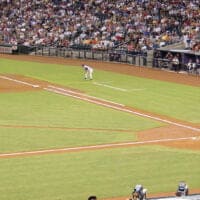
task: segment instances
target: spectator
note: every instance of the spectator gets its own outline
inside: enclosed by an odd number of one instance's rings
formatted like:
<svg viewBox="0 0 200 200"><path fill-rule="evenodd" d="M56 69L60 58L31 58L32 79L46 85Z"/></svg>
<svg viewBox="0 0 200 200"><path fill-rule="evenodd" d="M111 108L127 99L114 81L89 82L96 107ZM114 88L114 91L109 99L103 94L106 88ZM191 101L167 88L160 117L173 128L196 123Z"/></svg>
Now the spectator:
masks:
<svg viewBox="0 0 200 200"><path fill-rule="evenodd" d="M173 54L170 52L169 52L165 55L164 60L164 66L162 67L166 68L170 68L168 69L172 68L172 66Z"/></svg>
<svg viewBox="0 0 200 200"><path fill-rule="evenodd" d="M173 58L173 54L171 52L167 52L166 56L165 54L165 59L166 59L170 62L171 62Z"/></svg>
<svg viewBox="0 0 200 200"><path fill-rule="evenodd" d="M194 63L192 59L189 59L188 63L187 64L187 68L188 72L190 72L194 70L195 68L195 61Z"/></svg>
<svg viewBox="0 0 200 200"><path fill-rule="evenodd" d="M176 53L176 56L175 54L172 60L172 70L177 71L177 73L180 69L180 64L179 57Z"/></svg>
<svg viewBox="0 0 200 200"><path fill-rule="evenodd" d="M95 196L92 196L88 197L88 200L97 200L97 197Z"/></svg>
<svg viewBox="0 0 200 200"><path fill-rule="evenodd" d="M67 0L39 0L35 1L29 0L22 0L20 1L1 1L0 8L0 16L1 20L0 27L1 42L9 44L20 44L28 46L39 45L65 47L72 45L88 45L95 49L107 49L116 46L122 46L127 50L130 43L132 44L132 51L139 51L146 48L147 50L164 46L183 39L186 48L194 48L196 52L200 50L196 37L199 32L199 10L200 2L195 0L177 0L172 2L165 0L161 1L155 0L151 1L121 0L112 1L108 0L85 0L81 1Z"/></svg>
<svg viewBox="0 0 200 200"><path fill-rule="evenodd" d="M184 33L183 38L184 46L185 44L185 49L190 49L191 47L191 38L189 34L190 33Z"/></svg>

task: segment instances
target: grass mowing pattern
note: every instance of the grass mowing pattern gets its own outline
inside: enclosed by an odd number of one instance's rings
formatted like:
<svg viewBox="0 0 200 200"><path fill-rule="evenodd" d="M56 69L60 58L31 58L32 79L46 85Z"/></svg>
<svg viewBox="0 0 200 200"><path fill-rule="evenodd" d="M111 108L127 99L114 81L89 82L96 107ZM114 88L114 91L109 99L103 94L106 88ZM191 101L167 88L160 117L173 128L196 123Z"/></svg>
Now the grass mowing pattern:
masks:
<svg viewBox="0 0 200 200"><path fill-rule="evenodd" d="M118 143L130 141L136 141L136 135L132 132L103 131L85 130L68 130L70 131L64 130L52 130L48 129L44 130L38 129L27 129L25 128L17 130L16 128L0 128L0 138L2 138L0 142L0 153L18 152L27 151L33 151L45 149L54 149L72 147L95 145L101 144Z"/></svg>
<svg viewBox="0 0 200 200"><path fill-rule="evenodd" d="M0 127L0 153L6 152L29 151L41 149L47 149L80 146L84 146L100 144L121 142L134 141L136 140L135 132L141 130L162 126L164 124L158 122L115 110L102 107L97 105L67 97L49 93L50 92L27 92L23 93L18 93L0 94L0 100L2 107L0 107L1 118L0 121L0 125L35 126L41 126L41 128L34 127L26 128L12 128ZM82 130L52 130L47 127L56 127L84 129L108 129L108 131ZM125 132L111 131L114 130L128 130L132 132Z"/></svg>
<svg viewBox="0 0 200 200"><path fill-rule="evenodd" d="M130 194L135 183L141 183L147 188L150 193L158 192L174 191L179 181L184 180L188 183L191 188L200 188L200 170L199 166L200 162L200 153L197 152L172 149L156 146L147 147L138 147L115 149L111 149L63 154L27 157L8 159L0 159L0 164L1 168L0 173L1 180L0 187L1 200L36 200L44 200L67 199L74 200L78 199L82 200L86 199L91 194L95 194L100 198L119 196L126 196Z"/></svg>
<svg viewBox="0 0 200 200"><path fill-rule="evenodd" d="M5 105L0 108L1 115L0 124L25 125L29 125L62 126L72 128L97 128L120 129L131 129L135 131L142 130L155 127L161 125L162 123L123 112L109 108L86 102L68 97L50 93L48 92L25 92L27 93L5 94L0 94L1 98L0 99L1 105Z"/></svg>

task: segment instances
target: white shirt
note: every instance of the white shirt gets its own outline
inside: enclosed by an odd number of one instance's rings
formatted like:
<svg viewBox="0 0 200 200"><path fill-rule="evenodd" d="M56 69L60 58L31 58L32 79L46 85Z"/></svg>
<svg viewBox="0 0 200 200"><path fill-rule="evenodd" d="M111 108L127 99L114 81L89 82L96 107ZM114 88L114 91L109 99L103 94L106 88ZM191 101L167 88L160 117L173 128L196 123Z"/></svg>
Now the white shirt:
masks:
<svg viewBox="0 0 200 200"><path fill-rule="evenodd" d="M87 65L83 65L84 70L87 71L92 72L93 71L93 67L92 69L91 67Z"/></svg>

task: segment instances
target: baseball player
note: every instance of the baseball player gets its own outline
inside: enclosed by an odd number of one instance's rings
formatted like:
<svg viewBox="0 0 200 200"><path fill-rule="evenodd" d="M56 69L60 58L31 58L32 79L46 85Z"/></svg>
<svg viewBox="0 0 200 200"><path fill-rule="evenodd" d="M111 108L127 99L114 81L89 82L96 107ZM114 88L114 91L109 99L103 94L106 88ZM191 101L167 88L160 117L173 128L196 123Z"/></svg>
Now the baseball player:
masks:
<svg viewBox="0 0 200 200"><path fill-rule="evenodd" d="M86 79L91 80L93 79L93 68L85 64L82 64L83 69L84 67L85 75L85 79L88 80Z"/></svg>

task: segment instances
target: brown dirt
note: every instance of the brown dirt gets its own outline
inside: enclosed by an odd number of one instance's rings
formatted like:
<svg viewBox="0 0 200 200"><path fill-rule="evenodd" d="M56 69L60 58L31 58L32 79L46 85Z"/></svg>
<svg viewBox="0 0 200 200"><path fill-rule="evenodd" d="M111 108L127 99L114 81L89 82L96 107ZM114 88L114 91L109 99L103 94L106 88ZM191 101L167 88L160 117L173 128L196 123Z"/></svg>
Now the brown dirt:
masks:
<svg viewBox="0 0 200 200"><path fill-rule="evenodd" d="M192 140L183 140L177 141L161 142L159 143L165 146L169 146L174 148L178 148L196 150L200 150L200 133L196 131L190 130L172 125L168 125L168 126L161 127L143 131L138 133L138 136L139 140L145 141L152 140L158 140L168 138L179 138L196 137Z"/></svg>
<svg viewBox="0 0 200 200"><path fill-rule="evenodd" d="M21 84L17 84L14 82L9 80L3 79L0 77L0 93L18 92L21 92L34 90L38 90L38 88L31 87L27 85L23 85L23 87ZM9 75L4 75L7 76ZM3 74L2 76L4 76Z"/></svg>
<svg viewBox="0 0 200 200"><path fill-rule="evenodd" d="M157 69L139 67L123 64L112 63L95 61L87 60L81 60L58 58L41 57L31 56L2 55L0 55L0 58L4 58L28 61L48 63L52 63L65 65L70 64L75 66L83 63L87 63L95 68L110 71L114 71L120 73L153 79L177 83L199 87L200 85L200 76L195 76L184 74L179 74L171 72L162 71ZM192 137L196 136L196 140L185 140L170 142L158 142L158 144L174 148L181 148L195 150L200 151L200 135L199 131L192 130L174 125L169 125L162 127L156 128L149 130L142 131L138 133L138 140L141 141L157 140L164 139L175 138ZM41 90L49 84L48 82L37 80L19 75L9 75L5 75L5 76L14 78L21 81L25 81L32 84L37 84L41 87L35 88L27 85L17 84L14 82L8 80L0 79L0 92L21 92L37 90ZM180 123L194 127L199 128L200 125L190 123L182 121L176 119L158 115L154 113L149 113L145 111L139 110L134 108L126 107L128 109L160 118L169 120L173 122ZM157 194L149 194L148 197L169 196L174 196L174 193L161 193ZM129 197L114 197L105 200L124 200ZM67 129L66 127L35 127L38 128L42 128ZM200 189L195 190L191 190L191 193L200 193ZM22 125L23 126L15 126L15 128L28 128ZM120 130L125 132L132 131L130 130ZM103 130L106 131L113 131L111 130ZM67 88L71 90L73 88ZM12 126L4 125L10 127Z"/></svg>

